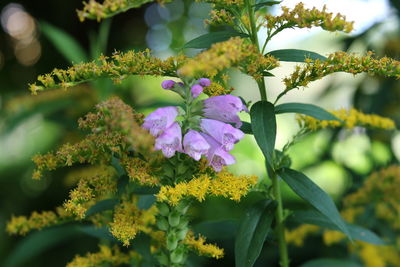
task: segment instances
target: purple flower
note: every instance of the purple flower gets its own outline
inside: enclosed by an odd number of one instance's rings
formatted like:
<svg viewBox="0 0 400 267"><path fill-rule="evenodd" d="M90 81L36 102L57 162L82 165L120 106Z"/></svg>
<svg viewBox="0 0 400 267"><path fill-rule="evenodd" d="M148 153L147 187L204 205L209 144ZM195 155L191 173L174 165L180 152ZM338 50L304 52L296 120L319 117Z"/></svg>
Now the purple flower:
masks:
<svg viewBox="0 0 400 267"><path fill-rule="evenodd" d="M221 95L219 96L215 96L204 100L204 107L203 111L205 116L209 118L229 123L235 123L236 127L239 128L241 127L242 123L237 113L244 110L244 111L248 112L248 110L242 102L240 98L232 95Z"/></svg>
<svg viewBox="0 0 400 267"><path fill-rule="evenodd" d="M222 145L209 135L202 133L201 135L204 137L209 144L210 145L210 149L208 150L207 157L209 163L213 168L217 172L221 171L223 166L234 164L236 162L234 157L222 148Z"/></svg>
<svg viewBox="0 0 400 267"><path fill-rule="evenodd" d="M142 127L150 131L150 132L153 136L157 136L159 135L173 124L178 114L178 109L175 107L162 107L164 108L159 108L153 112L148 115L144 120Z"/></svg>
<svg viewBox="0 0 400 267"><path fill-rule="evenodd" d="M173 156L174 156L176 151L181 152L182 152L182 135L181 128L178 123L175 122L168 128L157 138L156 139L155 146L155 150L161 150L165 157L169 158Z"/></svg>
<svg viewBox="0 0 400 267"><path fill-rule="evenodd" d="M207 154L208 150L211 147L208 143L200 133L194 130L189 130L185 135L183 141L184 152L197 161L200 160L201 156Z"/></svg>
<svg viewBox="0 0 400 267"><path fill-rule="evenodd" d="M224 123L220 121L209 119L201 119L200 128L201 126L202 131L206 133L212 137L221 144L223 149L229 151L233 148L234 144L244 137L244 133L241 131L235 128L229 124Z"/></svg>
<svg viewBox="0 0 400 267"><path fill-rule="evenodd" d="M172 80L164 80L161 84L162 88L166 89L169 90L167 89L171 89L175 86L176 82Z"/></svg>
<svg viewBox="0 0 400 267"><path fill-rule="evenodd" d="M191 93L193 98L197 98L203 91L203 87L197 84L195 86L194 84L191 88Z"/></svg>
<svg viewBox="0 0 400 267"><path fill-rule="evenodd" d="M198 80L198 82L201 86L206 87L211 85L211 81L209 79L205 78L202 78Z"/></svg>

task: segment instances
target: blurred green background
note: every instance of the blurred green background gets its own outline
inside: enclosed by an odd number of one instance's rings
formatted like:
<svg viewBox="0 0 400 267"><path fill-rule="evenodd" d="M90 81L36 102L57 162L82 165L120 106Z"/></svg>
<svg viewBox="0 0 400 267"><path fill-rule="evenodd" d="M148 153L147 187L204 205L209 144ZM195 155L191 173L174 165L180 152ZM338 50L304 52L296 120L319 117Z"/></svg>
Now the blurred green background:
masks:
<svg viewBox="0 0 400 267"><path fill-rule="evenodd" d="M71 228L49 232L45 235L30 234L26 237L8 236L4 230L6 221L13 215L27 215L36 210L50 210L64 202L70 189L64 178L72 170L67 168L49 174L40 181L33 181L31 177L33 168L31 157L36 154L54 150L63 143L76 141L83 136L77 129L77 119L91 110L95 104L116 94L136 109L147 113L156 107L168 105L178 100L177 96L160 88L161 77L129 78L118 86L107 80L101 80L64 91L56 90L32 96L27 92L28 84L34 81L38 75L49 72L54 68L65 68L73 62L87 61L98 57L101 53L110 54L115 50L125 51L129 49L141 50L149 46L157 56L164 58L182 51L182 46L188 41L200 35L217 29L205 27L204 21L211 7L207 4L180 0L163 6L148 4L99 23L92 21L79 22L75 10L82 7L81 1L29 1L4 1L0 3L1 18L0 45L0 189L0 266L62 266L76 255L97 250L97 238ZM351 131L325 130L309 135L291 149L292 167L305 172L340 203L341 196L352 191L374 170L398 161L400 157L400 134L355 129ZM295 92L282 101L316 103L330 109L355 106L367 113L375 113L395 119L398 126L400 121L400 82L393 79L373 78L361 75L354 78L347 74L335 74L304 89ZM363 24L353 35L329 34L318 31L305 31L298 37L287 40L287 35L273 42L270 49L287 48L308 49L325 55L336 50L363 52L371 49L379 56L386 55L400 60L399 1L385 1L386 14ZM227 256L219 261L203 261L200 266L234 266L233 243L237 219L241 216L246 205L259 197L253 192L241 205L223 199L211 199L196 206L192 212L195 228L226 249ZM234 150L238 163L230 168L237 173L254 174L264 178L265 172L262 157L251 136L247 136ZM231 85L237 89L233 93L253 101L258 100L258 94L254 81L232 69ZM283 115L278 118L278 146L282 147L298 129L294 116ZM282 89L281 78L289 74L295 64L284 63L282 68L273 71L276 77L267 79L269 94L272 98ZM296 266L324 250L316 242L293 254L292 263ZM285 186L284 191L285 204L289 207L302 207L303 203ZM273 249L263 252L259 262L275 262L268 266L277 266L277 252ZM365 3L366 12L374 12L372 1L352 1ZM184 50L187 55L195 55L199 50ZM243 120L248 120L248 116L243 113Z"/></svg>

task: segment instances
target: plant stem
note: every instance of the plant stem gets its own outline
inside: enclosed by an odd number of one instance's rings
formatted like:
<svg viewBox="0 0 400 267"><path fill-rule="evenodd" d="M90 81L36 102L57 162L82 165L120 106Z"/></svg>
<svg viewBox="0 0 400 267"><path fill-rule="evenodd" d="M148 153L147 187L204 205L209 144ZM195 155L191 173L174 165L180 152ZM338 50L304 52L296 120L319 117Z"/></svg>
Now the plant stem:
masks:
<svg viewBox="0 0 400 267"><path fill-rule="evenodd" d="M251 0L245 0L247 10L250 22L251 31L250 35L252 42L257 48L258 51L260 51L260 48L258 40L257 29L255 18L255 14L254 10L252 6ZM263 80L257 81L261 98L261 99L266 101L267 99L266 89L264 81L264 77Z"/></svg>
<svg viewBox="0 0 400 267"><path fill-rule="evenodd" d="M271 178L272 182L273 195L278 204L276 211L276 228L275 230L278 237L279 249L280 259L280 263L281 267L288 267L289 265L289 261L287 247L285 239L285 235L284 231L285 231L284 223L283 208L281 195L280 184L277 176L274 172Z"/></svg>
<svg viewBox="0 0 400 267"><path fill-rule="evenodd" d="M280 186L276 173L272 170L272 185L273 195L278 204L276 212L276 233L278 237L280 259L280 263L281 267L289 267L289 261L287 247L285 239L285 232L283 210L283 206L282 202ZM250 22L251 32L250 36L253 44L257 47L258 51L262 53L258 41L257 28L255 18L255 13L253 7L252 9L251 0L245 0L247 10ZM264 78L261 80L257 81L261 97L262 100L267 101L266 87ZM266 44L273 35L268 37L265 44L262 49L264 50Z"/></svg>

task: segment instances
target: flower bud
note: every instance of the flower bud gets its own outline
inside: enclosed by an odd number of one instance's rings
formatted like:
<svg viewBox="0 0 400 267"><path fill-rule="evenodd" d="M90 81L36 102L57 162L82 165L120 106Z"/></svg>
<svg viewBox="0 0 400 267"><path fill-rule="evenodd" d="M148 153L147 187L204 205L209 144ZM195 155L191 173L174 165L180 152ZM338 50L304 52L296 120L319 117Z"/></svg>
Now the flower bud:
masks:
<svg viewBox="0 0 400 267"><path fill-rule="evenodd" d="M211 81L209 79L205 78L202 78L198 80L198 82L201 86L206 87L210 86L211 85Z"/></svg>
<svg viewBox="0 0 400 267"><path fill-rule="evenodd" d="M157 208L159 212L160 215L164 216L168 216L168 215L170 211L168 205L162 202L158 202L157 204Z"/></svg>
<svg viewBox="0 0 400 267"><path fill-rule="evenodd" d="M173 227L177 227L175 226L179 225L180 219L180 214L178 212L174 211L170 213L168 217L168 221L170 226Z"/></svg>
<svg viewBox="0 0 400 267"><path fill-rule="evenodd" d="M176 82L172 80L164 80L161 84L162 88L167 90L171 89L175 86Z"/></svg>
<svg viewBox="0 0 400 267"><path fill-rule="evenodd" d="M169 224L165 217L158 216L157 219L156 223L158 228L163 231L167 231L169 227Z"/></svg>
<svg viewBox="0 0 400 267"><path fill-rule="evenodd" d="M179 241L182 240L184 240L189 229L186 227L182 229L177 232L176 236Z"/></svg>
<svg viewBox="0 0 400 267"><path fill-rule="evenodd" d="M171 251L171 250L175 250L177 247L178 243L178 239L176 238L176 234L173 232L169 232L167 236L166 245L167 249Z"/></svg>
<svg viewBox="0 0 400 267"><path fill-rule="evenodd" d="M177 264L182 263L184 259L185 253L183 249L179 247L171 253L170 258L171 262Z"/></svg>
<svg viewBox="0 0 400 267"><path fill-rule="evenodd" d="M197 98L203 91L203 87L201 85L195 84L197 85L193 85L191 88L191 93L193 98Z"/></svg>

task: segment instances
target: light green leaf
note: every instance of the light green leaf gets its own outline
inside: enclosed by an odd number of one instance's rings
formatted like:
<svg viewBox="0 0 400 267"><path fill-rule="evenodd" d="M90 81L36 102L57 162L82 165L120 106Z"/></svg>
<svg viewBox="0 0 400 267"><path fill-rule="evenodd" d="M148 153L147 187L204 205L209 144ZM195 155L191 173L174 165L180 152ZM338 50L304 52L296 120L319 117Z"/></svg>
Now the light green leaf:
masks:
<svg viewBox="0 0 400 267"><path fill-rule="evenodd" d="M251 207L246 213L245 218L241 221L235 243L235 267L251 267L257 259L261 251L266 238L271 228L271 224L274 217L274 212L276 208L276 203L271 200L261 200Z"/></svg>
<svg viewBox="0 0 400 267"><path fill-rule="evenodd" d="M265 101L259 101L252 106L250 111L252 131L257 143L264 155L266 159L270 166L272 166L273 152L275 147L276 131L276 120L274 108L274 105L269 102Z"/></svg>
<svg viewBox="0 0 400 267"><path fill-rule="evenodd" d="M311 51L295 49L282 49L278 50L275 50L267 53L267 55L271 55L280 60L280 61L297 62L305 62L305 59L309 58L315 60L317 59L325 61L327 58L317 53Z"/></svg>
<svg viewBox="0 0 400 267"><path fill-rule="evenodd" d="M287 168L282 168L277 172L280 177L285 181L294 192L310 204L316 209L324 215L339 229L344 233L351 239L351 236L346 224L343 220L337 209L335 204L329 195L326 193L311 180L307 176L300 172Z"/></svg>
<svg viewBox="0 0 400 267"><path fill-rule="evenodd" d="M319 120L336 120L340 121L337 117L322 108L312 104L300 103L286 103L275 106L275 113L277 114L288 113L297 113L307 115L315 118Z"/></svg>
<svg viewBox="0 0 400 267"><path fill-rule="evenodd" d="M322 258L320 259L315 259L310 261L306 263L301 265L300 267L339 267L337 266L344 267L362 267L362 265L356 262L352 261L348 259L336 259Z"/></svg>
<svg viewBox="0 0 400 267"><path fill-rule="evenodd" d="M87 54L77 41L71 36L62 30L46 22L42 21L40 23L40 28L42 32L65 58L70 62L77 63L84 62L88 60Z"/></svg>
<svg viewBox="0 0 400 267"><path fill-rule="evenodd" d="M212 44L228 40L232 37L240 36L241 37L248 37L248 35L246 34L231 30L229 31L211 32L200 36L192 40L185 44L183 48L199 48L197 49L207 48L211 47Z"/></svg>
<svg viewBox="0 0 400 267"><path fill-rule="evenodd" d="M334 230L341 231L338 227L329 220L326 216L315 210L309 210L305 211L296 211L289 217L296 222L316 225L326 228ZM356 225L346 223L348 229L352 238L352 239L366 242L377 245L383 245L386 243L382 239L373 232L363 227Z"/></svg>

